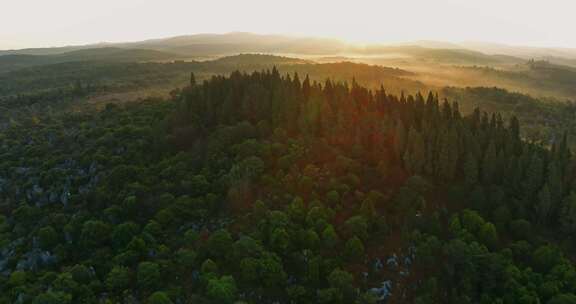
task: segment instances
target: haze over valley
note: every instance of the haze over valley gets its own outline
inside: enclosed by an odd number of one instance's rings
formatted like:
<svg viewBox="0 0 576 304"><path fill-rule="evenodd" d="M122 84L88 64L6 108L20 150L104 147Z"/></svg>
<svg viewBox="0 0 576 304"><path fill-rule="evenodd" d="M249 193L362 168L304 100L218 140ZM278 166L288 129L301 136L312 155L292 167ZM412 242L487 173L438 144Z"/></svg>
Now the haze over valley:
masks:
<svg viewBox="0 0 576 304"><path fill-rule="evenodd" d="M474 43L447 43L435 41L419 41L386 45L382 44L359 45L334 39L280 35L263 35L239 32L224 34L199 34L124 43L107 43L73 46L0 51L0 79L4 79L0 92L8 100L25 88L39 90L63 89L78 81L93 86L94 91L84 97L90 105L104 104L109 101L138 99L148 95L165 96L175 87L186 85L191 71L200 81L218 74L226 75L238 69L248 72L276 67L283 73L299 73L321 82L328 78L349 82L353 79L371 88L379 88L382 84L388 91L396 93L405 92L409 93L435 91L446 97L457 98L466 114L481 105L475 96L468 96L471 88L501 88L491 90L500 94L521 94L538 101L536 105L516 105L505 113L519 106L528 112L542 111L541 107L569 107L576 96L576 50L565 48L514 47L505 45ZM564 110L553 111L537 119L527 112L525 120L530 126L537 121L543 128L572 119ZM546 140L547 133L530 133L531 138ZM490 103L490 109L496 111L501 108ZM106 87L103 91L96 87Z"/></svg>

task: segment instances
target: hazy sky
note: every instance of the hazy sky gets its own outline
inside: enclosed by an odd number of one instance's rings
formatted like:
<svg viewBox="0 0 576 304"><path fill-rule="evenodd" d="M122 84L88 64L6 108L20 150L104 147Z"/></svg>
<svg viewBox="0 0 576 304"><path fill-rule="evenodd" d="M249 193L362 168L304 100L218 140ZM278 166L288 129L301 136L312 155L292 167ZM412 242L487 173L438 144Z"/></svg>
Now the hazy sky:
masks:
<svg viewBox="0 0 576 304"><path fill-rule="evenodd" d="M0 9L0 49L94 43L104 41L112 42L129 41L197 33L220 33L238 31L261 33L277 33L334 37L357 42L395 42L415 40L474 41L494 42L520 45L576 47L576 0L375 0L293 0L287 1L265 0L110 0L91 1L87 0L1 0Z"/></svg>

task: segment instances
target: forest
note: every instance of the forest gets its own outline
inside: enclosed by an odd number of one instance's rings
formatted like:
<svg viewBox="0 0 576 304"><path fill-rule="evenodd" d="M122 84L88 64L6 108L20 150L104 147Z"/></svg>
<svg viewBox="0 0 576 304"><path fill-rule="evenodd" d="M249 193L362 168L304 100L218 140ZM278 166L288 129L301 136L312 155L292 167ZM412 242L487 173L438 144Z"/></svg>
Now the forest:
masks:
<svg viewBox="0 0 576 304"><path fill-rule="evenodd" d="M393 61L366 60L371 64L354 61L340 61L347 58L329 58L312 60L264 54L240 54L206 61L191 61L179 60L167 62L121 62L114 57L109 60L63 62L23 68L13 71L0 72L0 123L15 119L38 115L48 111L57 112L73 108L78 111L94 107L102 108L108 103L124 103L147 98L171 98L169 93L175 88L188 85L190 72L194 72L199 82L217 75L228 75L237 70L248 72L277 68L280 73L308 75L312 81L323 82L328 78L337 81L354 81L374 91L383 85L389 93L397 95L431 91L438 92L440 97L459 102L463 115L469 115L477 106L490 113L499 112L505 119L515 114L523 125L520 136L532 141L539 141L547 145L563 132L574 133L574 100L563 98L572 78L566 67L560 67L540 62L527 63L514 67L514 72L490 68L431 65L424 70L411 64L394 68L381 65L388 64L395 66ZM574 136L569 136L570 147L575 147ZM549 68L530 68L530 66L544 66ZM539 95L532 95L531 91L538 91Z"/></svg>
<svg viewBox="0 0 576 304"><path fill-rule="evenodd" d="M282 66L255 71L241 71L201 77L187 71L185 85L171 91L167 98L154 97L82 111L40 111L3 122L0 138L0 303L147 303L151 304L188 303L539 303L576 303L576 198L574 162L567 130L535 141L523 135L524 121L510 112L486 111L469 102L470 111L461 111L459 103L443 96L491 96L492 101L526 104L535 102L532 97L489 88L448 89L444 92L405 92L374 86L366 87L354 79L311 79L310 75L284 72ZM84 82L67 88L72 96L83 96L98 87Z"/></svg>

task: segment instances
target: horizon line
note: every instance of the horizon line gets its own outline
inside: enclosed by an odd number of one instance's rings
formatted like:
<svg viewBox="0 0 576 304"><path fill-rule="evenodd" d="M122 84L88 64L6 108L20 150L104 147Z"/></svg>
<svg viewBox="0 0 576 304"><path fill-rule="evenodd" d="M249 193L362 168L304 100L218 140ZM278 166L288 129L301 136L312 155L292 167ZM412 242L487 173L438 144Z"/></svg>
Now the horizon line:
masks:
<svg viewBox="0 0 576 304"><path fill-rule="evenodd" d="M247 34L257 36L273 36L291 38L320 39L336 41L345 44L364 47L381 45L384 46L407 46L412 45L426 48L447 49L470 49L466 44L485 44L485 46L520 48L543 49L561 50L576 51L576 47L562 46L542 46L523 44L506 43L500 42L476 40L462 40L422 39L387 41L369 41L361 42L339 37L308 35L288 33L262 33L243 31L231 31L227 32L204 32L170 35L172 36L154 37L137 40L103 41L80 43L65 43L58 45L34 46L15 48L2 48L0 45L0 52L18 51L40 49L52 49L72 47L85 47L106 45L140 43L165 40L190 36L212 35L217 36ZM454 47L433 47L417 45L420 43L437 43L454 44Z"/></svg>

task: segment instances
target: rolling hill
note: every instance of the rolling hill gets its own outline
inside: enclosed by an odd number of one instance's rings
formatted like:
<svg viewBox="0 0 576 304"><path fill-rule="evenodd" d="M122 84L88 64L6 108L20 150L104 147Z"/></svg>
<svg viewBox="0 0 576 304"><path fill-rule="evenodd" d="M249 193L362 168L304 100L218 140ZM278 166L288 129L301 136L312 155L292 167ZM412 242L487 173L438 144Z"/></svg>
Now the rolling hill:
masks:
<svg viewBox="0 0 576 304"><path fill-rule="evenodd" d="M361 62L401 67L408 65L426 65L430 64L470 66L508 67L524 63L529 58L547 59L552 63L572 66L576 66L576 54L570 49L519 48L499 46L490 47L479 44L462 44L431 41L417 41L412 43L392 44L372 44L360 46L333 39L276 35L262 35L249 33L235 32L224 34L199 34L121 43L105 43L77 46L0 51L0 71L13 70L24 67L65 62L90 60L113 61L143 61L188 58L200 59L205 58L211 59L245 53L261 53L301 58L314 60L318 58L355 58Z"/></svg>
<svg viewBox="0 0 576 304"><path fill-rule="evenodd" d="M554 96L560 98L574 99L576 96L576 68L555 64L545 61L529 61L525 63L517 65L510 69L497 69L489 67L462 67L458 68L462 73L456 72L458 74L473 81L476 79L490 85L502 87L529 93L536 96Z"/></svg>
<svg viewBox="0 0 576 304"><path fill-rule="evenodd" d="M378 87L382 84L391 91L398 92L402 89L411 91L422 90L425 86L421 83L407 78L414 74L409 71L393 68L358 63L344 62L320 64L305 60L295 58L258 54L243 54L206 61L141 62L107 61L76 61L32 66L0 74L0 97L27 93L41 92L47 90L66 89L79 82L93 86L104 86L109 90L113 89L130 90L170 85L170 88L187 85L191 71L194 72L199 80L205 80L214 75L228 74L236 70L241 70L246 72L270 69L275 66L283 73L298 73L303 77L308 74L311 79L321 82L330 77L335 80L351 82L354 77L359 82L374 87Z"/></svg>
<svg viewBox="0 0 576 304"><path fill-rule="evenodd" d="M13 54L0 56L0 72L4 72L18 69L28 67L68 62L87 61L129 62L152 61L180 58L177 55L155 50L139 49L127 49L112 47L106 47L104 48L97 48L76 50L67 52L60 54L44 55Z"/></svg>

